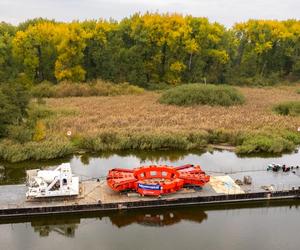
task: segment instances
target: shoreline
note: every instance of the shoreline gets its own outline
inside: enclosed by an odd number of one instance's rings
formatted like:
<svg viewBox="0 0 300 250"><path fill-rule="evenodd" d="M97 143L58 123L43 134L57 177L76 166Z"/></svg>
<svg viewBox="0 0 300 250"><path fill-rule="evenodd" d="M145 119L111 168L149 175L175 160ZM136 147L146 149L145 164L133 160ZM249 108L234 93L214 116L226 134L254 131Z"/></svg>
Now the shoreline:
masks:
<svg viewBox="0 0 300 250"><path fill-rule="evenodd" d="M216 150L224 150L229 151L241 156L249 156L249 157L261 154L271 156L279 156L286 153L288 154L297 153L299 149L299 144L288 144L289 148L280 147L278 151L269 151L268 148L260 148L260 145L251 145L252 149L248 151L241 151L243 145L231 145L228 143L206 143L201 136L196 139L199 141L188 141L185 136L172 138L172 135L162 138L160 142L164 144L165 142L170 145L161 145L157 144L153 146L152 144L159 135L155 139L155 136L151 137L151 133L146 136L148 137L140 137L124 143L132 143L127 147L119 148L114 145L114 141L106 143L101 142L98 137L86 138L80 142L82 145L74 145L71 140L55 141L29 142L30 143L20 144L5 140L0 143L0 162L7 163L19 163L29 161L33 161L37 162L51 160L61 159L73 155L96 154L104 154L104 155L116 153L125 154L129 152L144 153L155 153L178 152L186 153L191 152L204 152ZM174 142L179 144L171 144ZM130 146L135 144L135 147Z"/></svg>

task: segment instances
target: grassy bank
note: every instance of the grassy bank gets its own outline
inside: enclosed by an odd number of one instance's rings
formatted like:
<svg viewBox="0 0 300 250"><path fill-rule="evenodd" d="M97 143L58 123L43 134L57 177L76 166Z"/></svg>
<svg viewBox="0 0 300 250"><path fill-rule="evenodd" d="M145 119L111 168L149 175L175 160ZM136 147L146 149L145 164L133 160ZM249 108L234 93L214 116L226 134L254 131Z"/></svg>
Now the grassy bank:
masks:
<svg viewBox="0 0 300 250"><path fill-rule="evenodd" d="M11 162L18 162L28 160L48 160L62 157L82 151L94 153L105 152L131 150L139 151L144 150L156 151L161 150L180 150L184 151L191 150L203 150L210 144L224 144L236 146L236 152L240 154L247 154L264 152L278 154L278 153L289 152L296 149L296 146L300 144L300 134L295 132L285 131L266 131L257 133L251 132L208 131L184 133L141 133L132 134L107 131L94 136L80 137L78 136L70 138L63 137L59 138L53 138L38 142L33 141L24 143L8 140L3 140L0 144L0 155L1 159Z"/></svg>
<svg viewBox="0 0 300 250"><path fill-rule="evenodd" d="M80 151L95 152L102 152L118 150L200 150L211 144L225 144L235 146L237 153L246 154L263 152L276 153L289 152L295 149L300 143L300 133L296 131L300 124L300 116L285 116L277 114L273 111L274 105L283 102L289 102L300 98L296 90L299 86L292 87L264 88L237 88L245 97L245 104L227 107L202 105L187 107L160 104L158 100L162 94L151 92L145 92L139 95L132 95L93 97L45 98L45 105L34 103L26 124L23 128L12 128L7 139L0 141L0 158L12 162L28 160L40 160L57 158ZM67 136L69 130L71 135Z"/></svg>

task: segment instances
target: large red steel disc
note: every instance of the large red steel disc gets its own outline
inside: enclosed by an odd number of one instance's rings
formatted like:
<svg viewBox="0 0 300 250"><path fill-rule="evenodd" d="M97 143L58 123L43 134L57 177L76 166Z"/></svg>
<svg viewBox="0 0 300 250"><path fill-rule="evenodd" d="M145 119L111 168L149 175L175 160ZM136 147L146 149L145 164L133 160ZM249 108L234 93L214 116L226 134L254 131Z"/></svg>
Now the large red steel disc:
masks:
<svg viewBox="0 0 300 250"><path fill-rule="evenodd" d="M124 191L128 191L133 190L137 192L142 195L147 195L158 196L166 194L173 193L181 189L186 185L193 185L202 187L204 185L210 180L210 176L206 175L205 172L201 170L200 166L196 166L188 164L190 165L179 166L181 167L163 166L159 166L153 165L149 166L145 166L133 169L128 169L116 168L109 171L107 178L107 182L110 188L117 192Z"/></svg>

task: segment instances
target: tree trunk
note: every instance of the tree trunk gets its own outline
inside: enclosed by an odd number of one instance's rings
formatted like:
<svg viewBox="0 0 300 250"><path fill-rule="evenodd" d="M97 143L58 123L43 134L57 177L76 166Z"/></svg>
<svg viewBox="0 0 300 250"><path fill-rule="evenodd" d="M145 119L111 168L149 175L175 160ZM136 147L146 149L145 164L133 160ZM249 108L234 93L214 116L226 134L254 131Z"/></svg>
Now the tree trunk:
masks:
<svg viewBox="0 0 300 250"><path fill-rule="evenodd" d="M189 63L188 66L190 72L191 69L192 61L192 57L193 55L191 52L189 59Z"/></svg>

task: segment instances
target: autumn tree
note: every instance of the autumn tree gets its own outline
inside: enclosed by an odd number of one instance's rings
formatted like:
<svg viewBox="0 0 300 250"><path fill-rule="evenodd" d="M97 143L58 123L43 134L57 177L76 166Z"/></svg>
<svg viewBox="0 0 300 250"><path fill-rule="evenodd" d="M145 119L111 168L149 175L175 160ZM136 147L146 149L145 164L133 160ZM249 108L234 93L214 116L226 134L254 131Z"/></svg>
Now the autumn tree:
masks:
<svg viewBox="0 0 300 250"><path fill-rule="evenodd" d="M251 20L237 24L229 29L218 23L210 21L206 18L172 14L147 13L143 14L135 14L118 22L114 20L93 20L80 22L62 23L40 18L29 20L15 27L1 22L0 29L0 81L15 77L20 73L25 73L34 83L39 83L45 80L55 82L66 80L75 81L88 81L99 78L117 83L122 82L128 82L145 87L163 82L171 85L198 82L248 84L257 83L257 79L261 79L257 84L263 84L271 79L285 79L296 80L300 78L300 21L296 20L277 21L273 20Z"/></svg>
<svg viewBox="0 0 300 250"><path fill-rule="evenodd" d="M18 31L15 36L13 40L13 53L17 63L18 63L19 69L20 72L24 72L35 82L40 82L44 80L55 81L54 70L55 61L57 60L57 51L56 46L58 37L57 34L57 30L58 26L50 22L41 22L35 25L30 26L24 31Z"/></svg>
<svg viewBox="0 0 300 250"><path fill-rule="evenodd" d="M74 22L68 25L60 25L58 32L59 36L61 36L61 40L57 46L57 51L58 55L55 64L55 76L58 81L64 80L79 81L83 81L85 78L86 70L82 67L84 56L84 50L86 46L86 42L85 41L87 37L86 33L78 22Z"/></svg>

